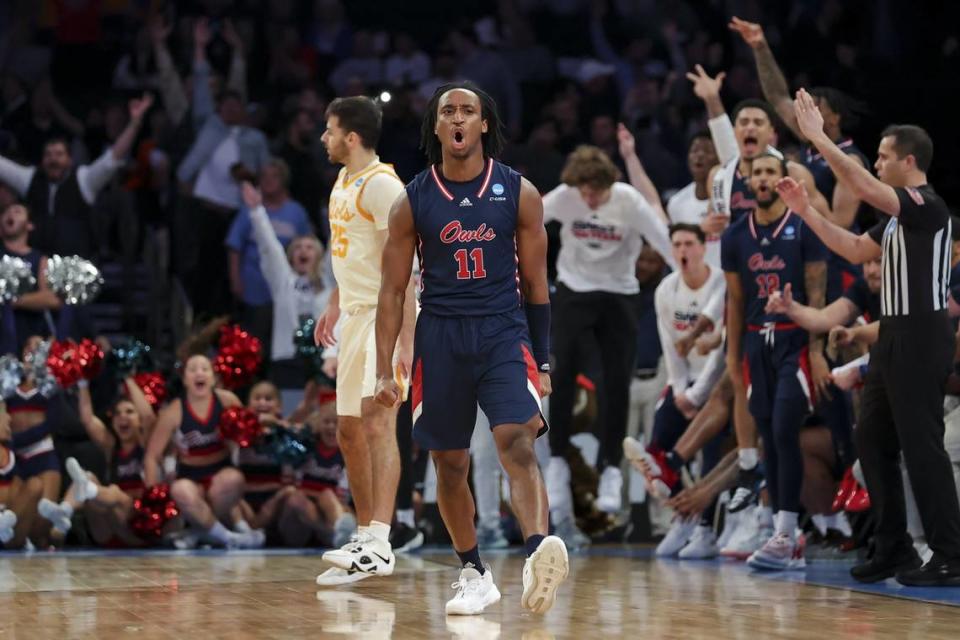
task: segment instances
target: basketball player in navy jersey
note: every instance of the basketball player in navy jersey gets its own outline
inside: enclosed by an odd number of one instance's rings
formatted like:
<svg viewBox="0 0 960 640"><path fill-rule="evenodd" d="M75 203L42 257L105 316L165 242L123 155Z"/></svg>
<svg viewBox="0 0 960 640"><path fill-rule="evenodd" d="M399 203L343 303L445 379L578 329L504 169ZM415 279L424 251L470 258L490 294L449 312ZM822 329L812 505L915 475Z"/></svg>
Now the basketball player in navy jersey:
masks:
<svg viewBox="0 0 960 640"><path fill-rule="evenodd" d="M463 565L455 597L446 604L447 614L477 614L500 598L490 570L480 561L474 522L475 506L468 484L469 448L478 403L489 419L501 462L510 479L512 506L520 521L528 555L523 572L522 607L544 614L554 603L556 590L568 573L567 551L561 539L548 535L547 495L534 453L534 438L546 431L539 399L549 393L549 304L546 263L547 236L543 224L543 207L537 189L514 170L494 160L504 144L495 102L475 85L465 82L440 86L429 103L423 124L421 145L431 166L417 176L393 205L382 263L382 282L376 321L378 402L393 407L401 397L392 369L392 347L401 329L403 301L415 251L421 263L421 312L415 330L412 399L415 440L432 454L437 473L439 509Z"/></svg>
<svg viewBox="0 0 960 640"><path fill-rule="evenodd" d="M802 548L796 538L803 470L799 434L804 418L812 409L812 387L809 368L809 352L822 349L822 335L811 335L785 316L765 312L767 300L774 291L790 286L794 297L815 308L822 308L824 303L826 250L820 241L778 197L774 187L787 173L784 160L767 152L752 160L750 187L757 197L757 209L733 224L724 234L721 241L722 266L727 278L727 368L735 387L748 388L749 409L763 438L770 500L776 515L774 536L747 560L754 568L778 570L804 567Z"/></svg>

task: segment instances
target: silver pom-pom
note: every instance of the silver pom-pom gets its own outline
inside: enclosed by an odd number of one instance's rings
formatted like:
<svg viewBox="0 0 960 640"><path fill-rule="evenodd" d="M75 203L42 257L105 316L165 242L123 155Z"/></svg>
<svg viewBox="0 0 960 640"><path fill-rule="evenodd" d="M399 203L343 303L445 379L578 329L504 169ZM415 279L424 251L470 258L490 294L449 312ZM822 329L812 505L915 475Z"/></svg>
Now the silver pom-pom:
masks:
<svg viewBox="0 0 960 640"><path fill-rule="evenodd" d="M15 394L17 388L22 381L24 372L22 363L13 355L5 355L0 358L0 399L4 400Z"/></svg>
<svg viewBox="0 0 960 640"><path fill-rule="evenodd" d="M0 258L0 303L8 303L12 302L33 289L36 284L36 280L32 273L30 264L22 259L14 256L5 255Z"/></svg>
<svg viewBox="0 0 960 640"><path fill-rule="evenodd" d="M42 396L49 397L53 395L59 387L56 379L47 367L47 361L52 343L52 339L47 339L40 343L35 350L27 355L24 364L30 368L30 372L34 379L34 383Z"/></svg>
<svg viewBox="0 0 960 640"><path fill-rule="evenodd" d="M99 270L93 263L78 256L59 256L55 255L49 258L47 265L46 277L50 288L62 298L67 305L88 304L98 295L104 282Z"/></svg>

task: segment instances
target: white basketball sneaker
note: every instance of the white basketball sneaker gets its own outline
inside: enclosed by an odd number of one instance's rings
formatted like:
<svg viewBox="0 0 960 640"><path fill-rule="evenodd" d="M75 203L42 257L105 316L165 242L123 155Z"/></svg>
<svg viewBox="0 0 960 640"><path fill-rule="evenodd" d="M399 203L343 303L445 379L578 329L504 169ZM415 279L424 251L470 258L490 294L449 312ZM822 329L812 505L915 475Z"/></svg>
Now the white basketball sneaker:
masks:
<svg viewBox="0 0 960 640"><path fill-rule="evenodd" d="M623 482L622 474L619 468L611 466L607 466L602 473L599 481L598 494L596 501L597 508L604 513L615 514L619 512L623 506L622 492Z"/></svg>
<svg viewBox="0 0 960 640"><path fill-rule="evenodd" d="M720 536L717 541L717 545L720 550L726 547L742 521L744 511L737 513L726 513L725 516L723 529Z"/></svg>
<svg viewBox="0 0 960 640"><path fill-rule="evenodd" d="M354 583L373 576L373 574L356 571L349 571L336 567L331 567L316 577L316 585L323 587L328 587L337 586Z"/></svg>
<svg viewBox="0 0 960 640"><path fill-rule="evenodd" d="M717 538L712 528L708 526L697 526L689 542L679 551L679 559L699 560L715 558L719 553L717 543Z"/></svg>
<svg viewBox="0 0 960 640"><path fill-rule="evenodd" d="M388 576L393 573L396 561L389 543L378 539L368 532L364 531L359 533L340 549L334 549L323 554L322 559L327 562L346 571L357 571L380 576Z"/></svg>
<svg viewBox="0 0 960 640"><path fill-rule="evenodd" d="M554 604L557 588L569 574L569 561L566 546L558 536L547 536L540 543L532 555L526 559L523 571L523 591L521 601L522 607L538 614L546 613Z"/></svg>
<svg viewBox="0 0 960 640"><path fill-rule="evenodd" d="M804 548L801 538L796 540L784 532L773 536L759 549L752 554L747 561L748 565L754 569L775 571L782 570L801 569L805 567Z"/></svg>
<svg viewBox="0 0 960 640"><path fill-rule="evenodd" d="M698 523L698 518L687 518L675 517L672 522L670 528L665 536L658 545L655 550L655 555L659 557L671 557L677 555L688 543L693 535Z"/></svg>
<svg viewBox="0 0 960 640"><path fill-rule="evenodd" d="M447 602L445 611L447 615L475 615L480 613L487 607L499 601L502 596L493 581L492 572L488 567L482 575L472 564L462 568L458 581L450 585L458 591L455 596Z"/></svg>

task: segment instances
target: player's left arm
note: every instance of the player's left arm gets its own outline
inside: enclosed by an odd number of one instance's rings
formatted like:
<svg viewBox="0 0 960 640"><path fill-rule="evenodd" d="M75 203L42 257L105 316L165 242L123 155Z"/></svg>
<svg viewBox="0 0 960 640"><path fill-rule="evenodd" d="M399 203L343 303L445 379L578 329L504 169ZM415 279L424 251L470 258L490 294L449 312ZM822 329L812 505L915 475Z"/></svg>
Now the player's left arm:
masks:
<svg viewBox="0 0 960 640"><path fill-rule="evenodd" d="M548 241L543 221L543 204L537 189L526 178L521 178L516 237L522 291L531 340L533 354L540 372L540 391L542 396L549 395L552 389L549 373L550 341L550 306L546 258Z"/></svg>
<svg viewBox="0 0 960 640"><path fill-rule="evenodd" d="M376 400L386 407L396 406L401 400L401 392L393 372L393 354L404 323L404 307L411 275L416 242L416 232L412 208L406 191L402 191L391 207L388 223L388 236L383 250L381 266L381 283L376 318L377 387Z"/></svg>
<svg viewBox="0 0 960 640"><path fill-rule="evenodd" d="M809 335L809 354L812 378L820 398L830 399L830 394L828 388L830 381L830 369L823 354L824 342L823 334L812 330ZM823 310L825 304L826 278L826 262L821 260L804 263L804 277L807 300L811 309Z"/></svg>
<svg viewBox="0 0 960 640"><path fill-rule="evenodd" d="M839 182L846 183L857 197L883 212L893 216L900 215L900 201L894 188L882 182L871 174L866 168L837 146L823 131L823 118L812 97L805 89L799 89L796 94L794 105L796 112L798 125L803 133L824 157Z"/></svg>

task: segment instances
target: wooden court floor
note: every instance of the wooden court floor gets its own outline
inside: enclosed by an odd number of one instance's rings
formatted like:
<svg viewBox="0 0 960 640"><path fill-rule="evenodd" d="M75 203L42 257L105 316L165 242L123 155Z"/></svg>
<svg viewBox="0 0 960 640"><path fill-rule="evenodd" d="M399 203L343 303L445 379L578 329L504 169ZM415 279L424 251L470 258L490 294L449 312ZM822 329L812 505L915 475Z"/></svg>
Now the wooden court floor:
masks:
<svg viewBox="0 0 960 640"><path fill-rule="evenodd" d="M520 611L522 557L516 553L486 554L504 598L480 617L446 618L443 608L457 574L452 554L438 549L400 560L394 577L370 580L347 588L318 590L313 581L321 566L318 554L235 552L123 554L85 553L0 555L0 640L96 638L188 638L192 640L274 638L461 638L465 639L636 638L718 639L811 638L826 640L889 638L960 638L960 607L801 583L802 577L789 580L752 575L743 565L723 562L704 563L650 560L646 549L607 547L571 557L571 576L552 611L542 618Z"/></svg>

